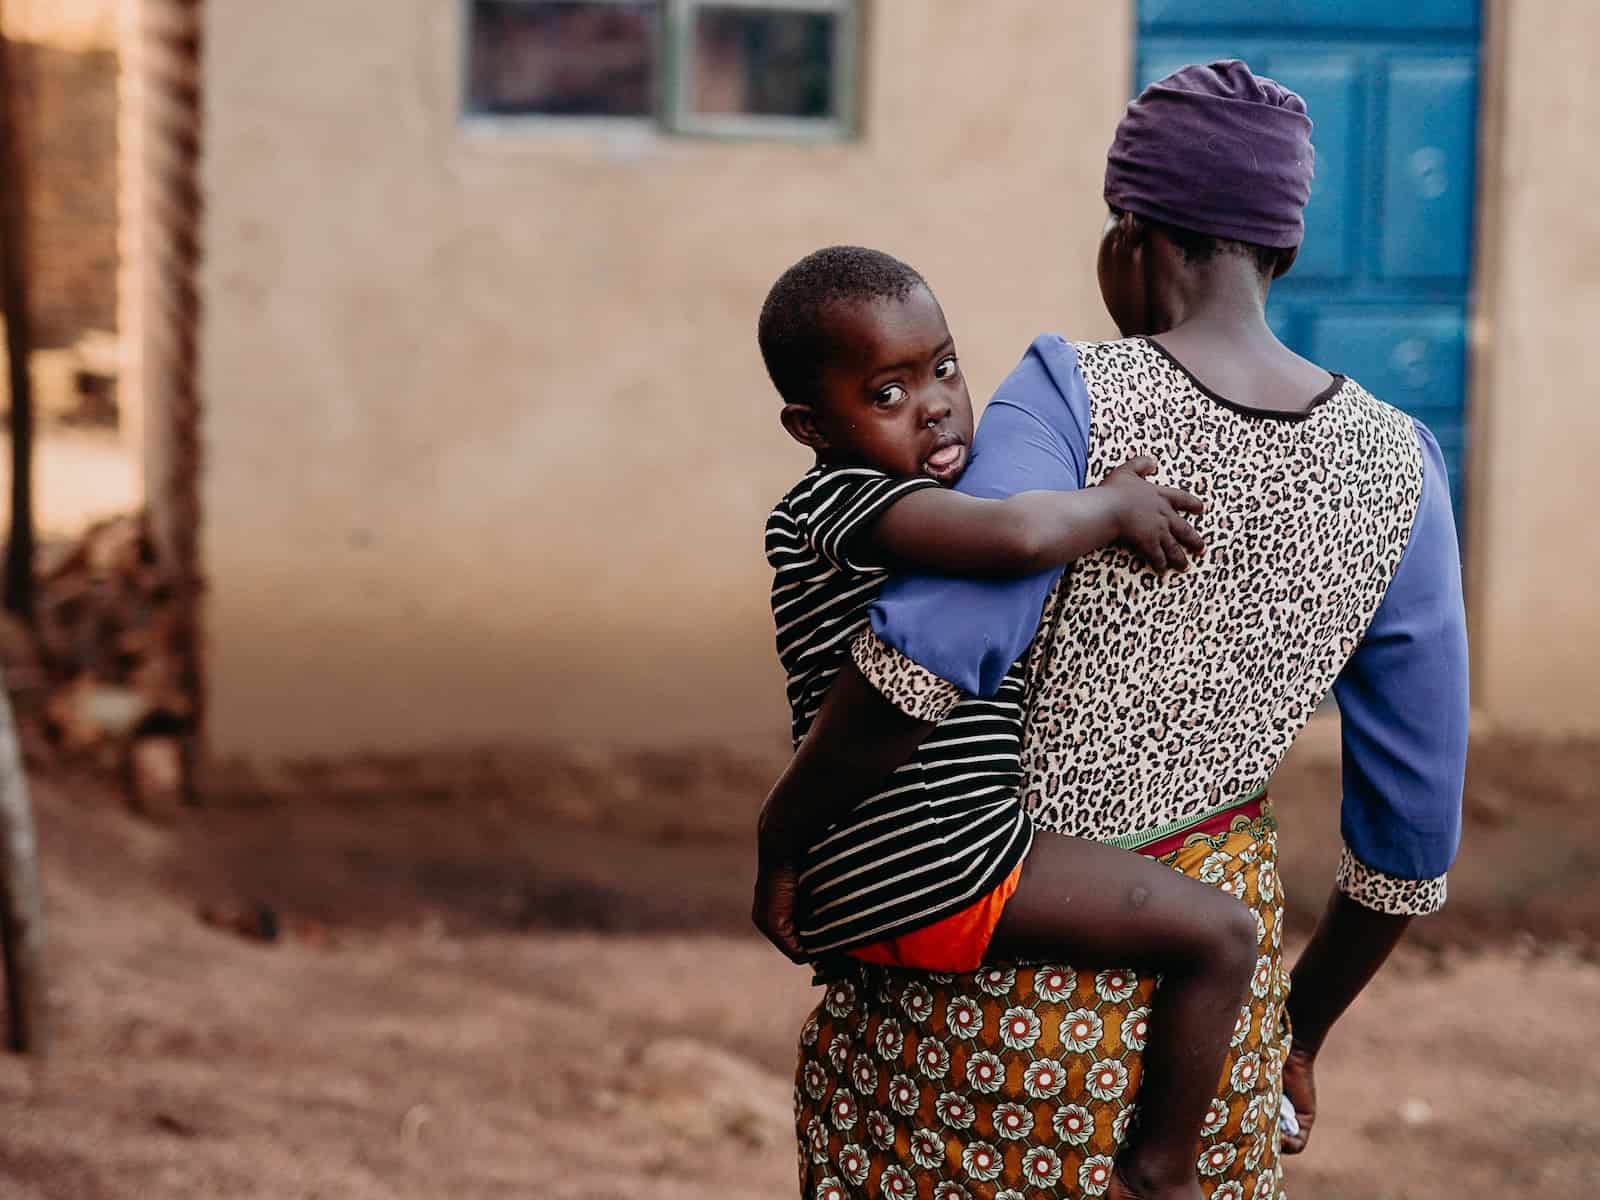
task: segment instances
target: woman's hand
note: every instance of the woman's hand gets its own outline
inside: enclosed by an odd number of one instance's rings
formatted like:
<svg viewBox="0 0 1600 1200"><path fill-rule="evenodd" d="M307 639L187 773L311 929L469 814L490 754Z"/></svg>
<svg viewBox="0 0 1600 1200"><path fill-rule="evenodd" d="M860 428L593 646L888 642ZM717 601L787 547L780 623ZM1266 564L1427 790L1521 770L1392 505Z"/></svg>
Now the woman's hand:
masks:
<svg viewBox="0 0 1600 1200"><path fill-rule="evenodd" d="M1300 1127L1298 1135L1280 1135L1280 1149L1283 1154L1299 1154L1305 1150L1316 1115L1316 1093L1314 1077L1314 1056L1307 1050L1291 1047L1283 1068L1283 1092L1292 1104Z"/></svg>
<svg viewBox="0 0 1600 1200"><path fill-rule="evenodd" d="M1281 1138L1282 1152L1295 1155L1304 1151L1316 1114L1314 1063L1331 1028L1390 954L1412 920L1410 916L1385 914L1369 909L1335 888L1316 930L1293 969L1288 1011L1293 1042L1284 1067L1284 1092L1294 1106L1302 1132Z"/></svg>
<svg viewBox="0 0 1600 1200"><path fill-rule="evenodd" d="M807 957L796 932L794 916L798 884L798 872L792 864L774 863L763 860L759 865L754 894L752 920L766 938L795 963L805 963Z"/></svg>
<svg viewBox="0 0 1600 1200"><path fill-rule="evenodd" d="M906 715L880 694L847 656L807 734L762 807L757 824L758 871L751 917L757 928L794 963L810 961L798 938L795 923L800 866L808 846L913 756L919 744L935 726Z"/></svg>

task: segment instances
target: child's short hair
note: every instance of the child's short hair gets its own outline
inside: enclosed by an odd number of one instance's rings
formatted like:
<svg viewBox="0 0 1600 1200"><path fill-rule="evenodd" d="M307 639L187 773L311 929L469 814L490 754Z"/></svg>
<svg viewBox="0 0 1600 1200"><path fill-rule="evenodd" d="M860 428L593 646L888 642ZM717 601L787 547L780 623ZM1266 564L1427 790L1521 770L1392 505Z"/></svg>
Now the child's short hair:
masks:
<svg viewBox="0 0 1600 1200"><path fill-rule="evenodd" d="M826 356L825 309L838 301L902 300L927 282L908 264L882 252L858 246L841 245L824 248L807 256L786 270L771 288L762 307L758 327L758 339L765 366L776 389L786 403L811 405L814 401L819 369Z"/></svg>

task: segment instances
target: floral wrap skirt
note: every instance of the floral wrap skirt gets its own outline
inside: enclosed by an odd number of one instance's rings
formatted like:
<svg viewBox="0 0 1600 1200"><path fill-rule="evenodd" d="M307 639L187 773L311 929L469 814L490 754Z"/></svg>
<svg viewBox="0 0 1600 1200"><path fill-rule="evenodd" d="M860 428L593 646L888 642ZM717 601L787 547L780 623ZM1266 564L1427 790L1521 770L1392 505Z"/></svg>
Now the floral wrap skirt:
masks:
<svg viewBox="0 0 1600 1200"><path fill-rule="evenodd" d="M833 979L802 1029L795 1092L801 1194L804 1200L1013 1200L1102 1196L1108 1187L1112 1165L1136 1117L1142 1052L1148 1035L1155 981L1128 970L1077 971L1066 965L990 966L957 976L900 970L859 963ZM1211 1200L1283 1200L1277 1126L1288 1031L1285 1007L1289 979L1281 960L1282 909L1273 818L1265 807L1216 831L1191 833L1161 861L1236 895L1256 913L1260 953L1246 1004L1241 1008L1217 1094L1204 1123L1197 1165L1203 1188Z"/></svg>

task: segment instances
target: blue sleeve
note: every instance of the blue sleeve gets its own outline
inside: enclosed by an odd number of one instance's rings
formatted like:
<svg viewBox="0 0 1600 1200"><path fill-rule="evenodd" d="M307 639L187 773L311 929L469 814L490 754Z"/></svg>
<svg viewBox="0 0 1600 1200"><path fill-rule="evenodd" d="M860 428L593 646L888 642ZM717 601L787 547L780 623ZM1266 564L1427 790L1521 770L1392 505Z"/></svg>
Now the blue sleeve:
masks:
<svg viewBox="0 0 1600 1200"><path fill-rule="evenodd" d="M1430 431L1417 422L1423 462L1423 490L1416 518L1405 552L1379 610L1333 689L1341 712L1343 777L1342 832L1353 871L1379 872L1398 881L1428 881L1445 875L1458 849L1469 718L1468 657L1460 561L1447 477L1440 450Z"/></svg>
<svg viewBox="0 0 1600 1200"><path fill-rule="evenodd" d="M1037 632L1045 600L1062 571L1059 567L1022 578L994 580L928 575L892 576L869 611L872 628L882 641L968 694L993 696L1011 665L1021 656ZM1090 404L1073 346L1055 334L1036 338L1019 364L996 391L975 432L970 464L955 489L975 497L1002 498L1033 489L1075 490L1085 486Z"/></svg>

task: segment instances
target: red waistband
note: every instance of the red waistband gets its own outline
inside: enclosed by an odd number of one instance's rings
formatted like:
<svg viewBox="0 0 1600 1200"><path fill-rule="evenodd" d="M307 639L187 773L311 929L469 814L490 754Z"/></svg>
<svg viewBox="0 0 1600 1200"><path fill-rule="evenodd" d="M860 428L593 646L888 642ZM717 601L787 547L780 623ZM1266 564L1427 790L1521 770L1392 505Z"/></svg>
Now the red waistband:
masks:
<svg viewBox="0 0 1600 1200"><path fill-rule="evenodd" d="M1249 821L1253 821L1260 816L1268 798L1264 792L1232 808L1205 818L1179 831L1138 847L1137 852L1151 857L1162 858L1181 848L1189 839L1197 834L1209 836L1228 831L1237 819L1242 817Z"/></svg>

